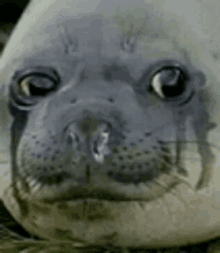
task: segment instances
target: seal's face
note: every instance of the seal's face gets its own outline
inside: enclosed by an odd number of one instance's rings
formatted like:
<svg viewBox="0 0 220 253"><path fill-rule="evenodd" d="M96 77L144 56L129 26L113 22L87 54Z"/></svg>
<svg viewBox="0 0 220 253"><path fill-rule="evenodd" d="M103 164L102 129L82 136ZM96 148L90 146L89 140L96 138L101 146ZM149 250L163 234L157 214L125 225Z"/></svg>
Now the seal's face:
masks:
<svg viewBox="0 0 220 253"><path fill-rule="evenodd" d="M214 182L213 172L217 173L217 150L214 141L210 141L210 132L218 126L211 111L214 99L209 87L204 90L204 85L216 81L208 68L204 67L199 50L191 31L186 35L186 27L193 21L179 18L184 23L180 28L177 21L169 21L168 6L161 7L150 1L137 1L128 8L122 2L92 1L89 9L81 3L66 3L60 7L62 1L56 1L37 18L40 9L45 10L44 2L33 7L31 17L36 16L37 22L24 29L20 44L27 43L12 57L13 38L21 34L22 24L27 24L28 12L12 37L3 57L5 64L5 79L8 84L8 107L13 120L10 131L11 149L11 184L4 192L4 201L6 205L19 222L30 231L42 237L65 239L98 244L111 243L124 246L165 246L174 244L172 237L175 233L175 244L183 244L212 238L219 224L218 219L207 218L206 209L214 218L219 206L216 198L218 190ZM47 17L59 11L52 19ZM84 8L78 15L77 8ZM27 40L31 37L31 43Z"/></svg>

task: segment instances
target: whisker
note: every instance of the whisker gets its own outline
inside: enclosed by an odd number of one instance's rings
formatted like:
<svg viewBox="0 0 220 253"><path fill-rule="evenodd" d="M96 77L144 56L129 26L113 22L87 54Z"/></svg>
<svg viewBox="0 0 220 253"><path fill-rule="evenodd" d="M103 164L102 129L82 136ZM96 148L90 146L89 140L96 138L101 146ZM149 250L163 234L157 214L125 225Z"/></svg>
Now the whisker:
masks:
<svg viewBox="0 0 220 253"><path fill-rule="evenodd" d="M163 158L159 157L158 158L159 160L167 166L169 166L169 168L174 169L180 174L186 177L188 176L188 173L186 169L182 167L175 163L174 165L174 163L170 163L164 160Z"/></svg>
<svg viewBox="0 0 220 253"><path fill-rule="evenodd" d="M146 184L147 187L150 188L151 192L153 195L156 201L159 201L160 205L164 206L163 202L160 196L158 199L158 197L154 190L151 188ZM166 205L168 209L169 214L172 215L173 214L170 209L169 204L169 203L164 197L163 199L166 203ZM153 179L152 183L155 183Z"/></svg>
<svg viewBox="0 0 220 253"><path fill-rule="evenodd" d="M219 151L220 151L220 147L219 147L216 145L208 142L202 141L193 140L192 142L192 140L188 141L189 140L183 140L185 141L180 141L178 142L183 143L192 144L199 145L197 144L202 145L210 146L218 150ZM176 144L176 141L164 141L165 144Z"/></svg>
<svg viewBox="0 0 220 253"><path fill-rule="evenodd" d="M175 189L177 192L177 193L171 189L170 192L173 196L177 197L184 205L184 206L188 206L187 205L186 201L182 198L180 192L179 192ZM161 186L166 190L169 190L168 186L165 185L158 180L160 179L154 179L153 181L157 184Z"/></svg>
<svg viewBox="0 0 220 253"><path fill-rule="evenodd" d="M166 156L170 156L168 157L175 159L175 156L171 154L166 152L167 151L159 150L157 152L162 154ZM199 161L200 161L200 160L199 156L198 158L194 157L190 157L182 156L182 158L190 160Z"/></svg>
<svg viewBox="0 0 220 253"><path fill-rule="evenodd" d="M181 176L178 174L177 173L177 172L172 171L171 170L170 175L176 179L177 179L188 186L188 187L194 191L194 187L187 181Z"/></svg>
<svg viewBox="0 0 220 253"><path fill-rule="evenodd" d="M169 175L170 175L176 179L177 179L181 182L185 184L191 188L193 190L194 190L193 186L187 181L183 178L179 172L179 170L180 170L184 169L182 168L175 164L175 165L169 163L160 158L159 158L162 162L166 163L167 166L170 166L168 167L172 169L169 171ZM176 169L177 168L179 169ZM176 170L173 170L174 169ZM185 174L184 175L185 177Z"/></svg>

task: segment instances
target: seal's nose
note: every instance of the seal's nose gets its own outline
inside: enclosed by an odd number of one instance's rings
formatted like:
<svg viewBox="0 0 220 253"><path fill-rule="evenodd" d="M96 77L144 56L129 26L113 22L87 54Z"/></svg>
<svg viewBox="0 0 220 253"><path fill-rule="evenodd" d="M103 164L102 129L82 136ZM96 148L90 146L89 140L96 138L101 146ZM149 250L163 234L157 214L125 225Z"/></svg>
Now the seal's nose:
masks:
<svg viewBox="0 0 220 253"><path fill-rule="evenodd" d="M103 163L104 159L110 152L109 145L109 141L111 133L111 123L101 120L99 120L93 117L88 117L71 123L68 127L66 134L68 141L71 145L75 152L79 151L93 160L100 163Z"/></svg>

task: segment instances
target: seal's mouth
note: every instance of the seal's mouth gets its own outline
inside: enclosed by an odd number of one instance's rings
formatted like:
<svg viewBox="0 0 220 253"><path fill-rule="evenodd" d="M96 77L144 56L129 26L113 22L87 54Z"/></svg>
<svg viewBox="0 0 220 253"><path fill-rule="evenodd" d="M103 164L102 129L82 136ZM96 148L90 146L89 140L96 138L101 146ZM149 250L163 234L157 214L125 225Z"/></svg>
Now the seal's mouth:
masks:
<svg viewBox="0 0 220 253"><path fill-rule="evenodd" d="M163 195L178 185L181 181L180 177L175 176L174 172L169 169L165 170L164 164L160 168L156 167L151 167L152 170L139 175L135 182L134 180L135 174L118 173L111 177L105 173L101 166L91 169L97 173L87 175L89 171L87 173L85 177L77 177L72 173L63 171L50 175L42 175L38 178L34 178L33 176L29 176L25 177L20 175L16 180L16 187L22 199L35 200L53 203L53 202L77 200L82 199L95 199L111 201L149 201Z"/></svg>

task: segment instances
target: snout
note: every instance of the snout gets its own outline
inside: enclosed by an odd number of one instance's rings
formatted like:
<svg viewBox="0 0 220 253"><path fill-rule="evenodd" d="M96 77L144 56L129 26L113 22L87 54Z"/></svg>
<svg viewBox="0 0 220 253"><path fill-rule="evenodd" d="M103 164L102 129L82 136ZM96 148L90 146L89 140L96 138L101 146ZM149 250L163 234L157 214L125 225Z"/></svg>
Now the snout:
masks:
<svg viewBox="0 0 220 253"><path fill-rule="evenodd" d="M160 185L154 186L154 191L151 190L148 184L151 184L155 178L168 177L165 173L160 173L164 170L164 166L156 151L150 150L146 150L147 145L150 148L152 141L148 140L144 141L138 145L130 145L132 138L136 138L135 130L132 134L128 130L129 124L120 108L98 99L91 98L86 100L80 99L72 105L66 101L56 110L50 110L48 117L38 116L46 121L39 123L39 128L33 131L33 127L28 126L22 137L18 147L17 156L17 164L20 183L16 183L22 194L23 198L30 196L34 198L52 202L61 199L73 199L84 198L128 200L134 199L143 200L149 199L155 196L155 192L159 195L164 192L164 188ZM173 178L168 184L174 186L178 181ZM50 107L50 103L45 103L45 110L45 114ZM39 111L43 112L42 105Z"/></svg>

